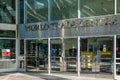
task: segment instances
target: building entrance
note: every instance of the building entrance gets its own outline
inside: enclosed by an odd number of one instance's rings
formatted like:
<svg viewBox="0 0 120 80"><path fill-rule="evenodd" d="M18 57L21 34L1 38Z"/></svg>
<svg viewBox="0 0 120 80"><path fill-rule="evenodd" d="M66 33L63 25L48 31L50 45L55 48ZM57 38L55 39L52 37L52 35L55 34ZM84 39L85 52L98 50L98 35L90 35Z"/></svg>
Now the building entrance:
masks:
<svg viewBox="0 0 120 80"><path fill-rule="evenodd" d="M48 62L47 64L48 60L48 47L47 42L48 44L47 40L26 40L26 70L29 71L46 71L47 70Z"/></svg>
<svg viewBox="0 0 120 80"><path fill-rule="evenodd" d="M114 60L113 55L113 38L109 37L96 37L92 38L92 37L90 38L81 38L81 43L80 41L81 45L80 44L81 48L81 52L80 56L81 60L80 62L81 66L81 76L97 77L98 79L98 77L101 78L111 78L112 80L113 76L113 58Z"/></svg>
<svg viewBox="0 0 120 80"><path fill-rule="evenodd" d="M51 73L58 72L56 73L62 72L68 74L66 73L70 73L74 75L78 73L80 73L80 76L89 77L104 78L109 79L113 79L114 75L114 67L113 69L114 63L114 40L113 36L105 36L101 37L85 37L67 38L52 38L40 40L26 40L26 70L29 71L43 71Z"/></svg>

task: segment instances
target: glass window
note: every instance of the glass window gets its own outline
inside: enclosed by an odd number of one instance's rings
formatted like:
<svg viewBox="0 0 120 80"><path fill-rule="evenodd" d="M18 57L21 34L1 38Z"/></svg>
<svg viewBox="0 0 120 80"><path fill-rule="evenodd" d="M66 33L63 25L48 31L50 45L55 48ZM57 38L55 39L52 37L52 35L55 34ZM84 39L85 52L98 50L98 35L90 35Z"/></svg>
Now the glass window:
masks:
<svg viewBox="0 0 120 80"><path fill-rule="evenodd" d="M20 0L19 6L20 10L20 17L19 15L20 19L20 23L24 23L24 0Z"/></svg>
<svg viewBox="0 0 120 80"><path fill-rule="evenodd" d="M117 0L117 12L120 13L120 0Z"/></svg>
<svg viewBox="0 0 120 80"><path fill-rule="evenodd" d="M16 54L15 50L16 46L15 47L16 40L14 39L0 39L0 61L1 59L0 64L0 69L11 69L16 68Z"/></svg>
<svg viewBox="0 0 120 80"><path fill-rule="evenodd" d="M0 37L4 37L11 38L15 38L16 36L16 35L15 31L6 30L8 31L4 30L0 30Z"/></svg>
<svg viewBox="0 0 120 80"><path fill-rule="evenodd" d="M80 0L81 2L80 3L81 17L83 17L96 16L103 15L114 14L114 0Z"/></svg>
<svg viewBox="0 0 120 80"><path fill-rule="evenodd" d="M15 40L10 40L6 39L8 40L4 39L1 39L0 42L0 58L9 59L15 59Z"/></svg>
<svg viewBox="0 0 120 80"><path fill-rule="evenodd" d="M15 0L0 0L0 23L15 23Z"/></svg>
<svg viewBox="0 0 120 80"><path fill-rule="evenodd" d="M60 39L51 39L51 69L56 71L57 69L59 72L60 68L60 58L62 55L62 40ZM62 63L62 62L61 61L61 63Z"/></svg>
<svg viewBox="0 0 120 80"><path fill-rule="evenodd" d="M29 23L37 22L46 21L48 20L48 0L28 0L25 2L26 10L26 14L27 18L26 16L26 22Z"/></svg>
<svg viewBox="0 0 120 80"><path fill-rule="evenodd" d="M35 71L44 70L42 69L47 70L48 65L47 67L48 63L48 40L46 39L43 40L26 40L26 53L27 51L26 56L27 54L26 59L26 65L27 71L33 71L36 69L34 68L39 68L39 69Z"/></svg>
<svg viewBox="0 0 120 80"><path fill-rule="evenodd" d="M77 63L76 65L77 59L77 39L75 38L68 38L64 40L65 44L65 57L66 61L65 59L66 63L66 67L67 71L76 71L77 67Z"/></svg>
<svg viewBox="0 0 120 80"><path fill-rule="evenodd" d="M78 9L78 0L51 0L51 19L54 20L68 19L73 18L77 18L78 16L78 11L77 13Z"/></svg>

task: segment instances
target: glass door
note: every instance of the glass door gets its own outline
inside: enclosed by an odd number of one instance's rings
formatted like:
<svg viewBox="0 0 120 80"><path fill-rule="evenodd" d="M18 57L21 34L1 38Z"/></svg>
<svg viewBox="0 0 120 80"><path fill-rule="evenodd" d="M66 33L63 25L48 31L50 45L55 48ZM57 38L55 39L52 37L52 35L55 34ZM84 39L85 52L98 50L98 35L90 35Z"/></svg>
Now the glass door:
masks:
<svg viewBox="0 0 120 80"><path fill-rule="evenodd" d="M37 62L38 60L37 64L39 64L36 66L40 69L37 71L43 71L47 72L48 68L48 40L46 39L41 40L37 41L39 42L37 48L38 46L37 51L38 49L37 54L38 52L37 57Z"/></svg>
<svg viewBox="0 0 120 80"><path fill-rule="evenodd" d="M66 71L71 73L72 72L77 74L77 38L67 38L64 40L65 44L65 59L66 67Z"/></svg>
<svg viewBox="0 0 120 80"><path fill-rule="evenodd" d="M120 36L118 36L116 37L115 35L114 39L114 43L117 43L114 45L116 49L115 54L116 52L115 59L115 65L114 63L115 67L114 69L115 71L114 75L116 80L119 79L120 79Z"/></svg>
<svg viewBox="0 0 120 80"><path fill-rule="evenodd" d="M95 56L96 52L94 51L96 50L95 47L95 42L96 44L95 38L81 38L80 41L80 45L81 43L80 47L81 49L79 50L81 50L80 54L81 52L80 57L81 60L80 61L81 66L80 64L81 68L81 76L89 77L93 77L96 75L92 73L96 72L95 71L94 68L93 64L94 66L94 61L93 60Z"/></svg>
<svg viewBox="0 0 120 80"><path fill-rule="evenodd" d="M36 62L37 58L37 52L36 54L37 50L37 43L36 42L38 41L34 40L26 40L26 70L29 71L37 71L37 60Z"/></svg>
<svg viewBox="0 0 120 80"><path fill-rule="evenodd" d="M81 49L79 50L81 50L80 54L81 52L80 56L81 76L88 77L95 77L100 78L113 79L113 65L114 59L113 48L114 50L113 45L113 37L87 37L83 38L80 38L80 45L81 43L80 47Z"/></svg>
<svg viewBox="0 0 120 80"><path fill-rule="evenodd" d="M46 40L26 40L26 70L29 71L46 71L47 70L48 62L48 41Z"/></svg>
<svg viewBox="0 0 120 80"><path fill-rule="evenodd" d="M26 67L24 66L26 66L25 61L26 60L25 58L25 54L24 50L25 52L26 40L22 39L20 41L20 48L19 46L17 47L21 49L20 50L20 52L17 52L21 54L18 54L18 64L19 66L18 67L19 71L26 71ZM19 45L19 42L17 42L18 43Z"/></svg>
<svg viewBox="0 0 120 80"><path fill-rule="evenodd" d="M99 68L99 71L96 75L96 77L102 78L113 79L114 74L113 76L114 71L113 73L114 69L113 71L114 67L113 69L114 64L113 66L114 62L114 49L113 45L114 47L114 42L113 37L100 37L98 38L97 39L97 53L95 57L96 57L97 60L98 58L98 62L97 66L99 66L95 68Z"/></svg>
<svg viewBox="0 0 120 80"><path fill-rule="evenodd" d="M51 45L51 68L52 72L61 71L63 70L62 63L63 65L62 58L62 40L60 39L51 39L51 43L50 41Z"/></svg>

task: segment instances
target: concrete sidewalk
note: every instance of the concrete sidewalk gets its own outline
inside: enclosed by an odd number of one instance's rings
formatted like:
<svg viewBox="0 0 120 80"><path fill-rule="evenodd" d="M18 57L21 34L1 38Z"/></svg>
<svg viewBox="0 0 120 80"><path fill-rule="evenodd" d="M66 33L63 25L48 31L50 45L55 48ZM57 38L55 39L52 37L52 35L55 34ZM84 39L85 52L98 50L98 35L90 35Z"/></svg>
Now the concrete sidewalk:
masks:
<svg viewBox="0 0 120 80"><path fill-rule="evenodd" d="M47 73L35 73L28 72L24 73L2 73L0 76L0 80L112 80L114 79L110 79L96 78L91 78L81 77L73 76L66 74L68 75L60 74L52 74L48 75Z"/></svg>
<svg viewBox="0 0 120 80"><path fill-rule="evenodd" d="M31 76L26 74L20 73L6 73L8 74L4 74L0 75L0 80L44 80L44 79L37 77Z"/></svg>

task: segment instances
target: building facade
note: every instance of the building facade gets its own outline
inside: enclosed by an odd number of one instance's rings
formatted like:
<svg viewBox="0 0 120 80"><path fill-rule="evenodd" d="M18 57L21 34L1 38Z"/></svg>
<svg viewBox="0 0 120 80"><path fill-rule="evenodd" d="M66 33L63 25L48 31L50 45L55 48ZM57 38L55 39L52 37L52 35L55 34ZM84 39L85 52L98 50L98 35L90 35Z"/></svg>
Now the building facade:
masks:
<svg viewBox="0 0 120 80"><path fill-rule="evenodd" d="M120 0L9 0L2 0L0 6L1 23L0 25L1 35L0 39L1 51L1 60L0 64L1 66L1 71L42 71L46 71L50 74L55 72L59 73L64 72L69 72L81 76L88 77L104 78L113 79L119 79L120 71L120 56L119 52L120 46L120 38L119 34L120 26ZM89 72L89 77L88 75Z"/></svg>

